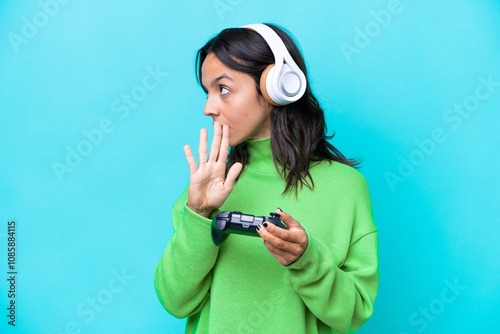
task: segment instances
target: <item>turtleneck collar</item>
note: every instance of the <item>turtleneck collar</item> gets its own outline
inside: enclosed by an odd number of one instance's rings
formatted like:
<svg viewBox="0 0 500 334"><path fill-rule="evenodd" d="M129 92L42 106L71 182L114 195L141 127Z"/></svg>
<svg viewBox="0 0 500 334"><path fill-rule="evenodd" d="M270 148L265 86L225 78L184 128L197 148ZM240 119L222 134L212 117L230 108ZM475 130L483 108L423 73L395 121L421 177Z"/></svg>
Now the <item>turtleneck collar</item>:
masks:
<svg viewBox="0 0 500 334"><path fill-rule="evenodd" d="M271 137L266 138L252 139L247 141L248 146L249 160L245 168L249 168L264 172L276 172L276 169L273 160L271 148Z"/></svg>

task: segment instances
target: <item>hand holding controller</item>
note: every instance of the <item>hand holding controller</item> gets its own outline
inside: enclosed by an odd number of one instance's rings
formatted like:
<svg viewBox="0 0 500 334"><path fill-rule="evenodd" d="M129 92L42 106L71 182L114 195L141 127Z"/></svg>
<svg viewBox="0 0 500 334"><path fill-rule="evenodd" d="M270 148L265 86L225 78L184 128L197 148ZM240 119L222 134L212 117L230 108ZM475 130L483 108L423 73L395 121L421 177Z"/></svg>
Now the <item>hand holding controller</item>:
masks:
<svg viewBox="0 0 500 334"><path fill-rule="evenodd" d="M231 233L240 234L251 236L258 236L257 227L265 222L269 222L281 228L287 229L285 224L279 219L279 215L275 213L270 213L270 217L259 216L255 216L235 211L231 212L225 211L219 213L212 219L211 232L213 243L218 246L224 242Z"/></svg>

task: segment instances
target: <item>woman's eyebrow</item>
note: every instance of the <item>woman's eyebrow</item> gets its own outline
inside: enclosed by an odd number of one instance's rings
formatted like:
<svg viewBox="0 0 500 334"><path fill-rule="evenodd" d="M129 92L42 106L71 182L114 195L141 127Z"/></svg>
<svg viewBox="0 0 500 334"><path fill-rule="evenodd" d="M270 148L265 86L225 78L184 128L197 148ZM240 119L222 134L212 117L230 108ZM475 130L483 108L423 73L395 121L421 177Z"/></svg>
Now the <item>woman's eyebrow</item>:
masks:
<svg viewBox="0 0 500 334"><path fill-rule="evenodd" d="M228 74L224 73L223 74L219 76L213 80L212 81L211 86L213 86L219 81L223 79L227 79L231 81L233 81L233 80Z"/></svg>
<svg viewBox="0 0 500 334"><path fill-rule="evenodd" d="M212 87L216 85L218 81L222 80L223 79L227 79L231 81L233 81L233 80L228 74L224 73L217 77L218 78L213 79L209 86ZM207 88L205 87L206 86L202 84L202 87L206 92Z"/></svg>

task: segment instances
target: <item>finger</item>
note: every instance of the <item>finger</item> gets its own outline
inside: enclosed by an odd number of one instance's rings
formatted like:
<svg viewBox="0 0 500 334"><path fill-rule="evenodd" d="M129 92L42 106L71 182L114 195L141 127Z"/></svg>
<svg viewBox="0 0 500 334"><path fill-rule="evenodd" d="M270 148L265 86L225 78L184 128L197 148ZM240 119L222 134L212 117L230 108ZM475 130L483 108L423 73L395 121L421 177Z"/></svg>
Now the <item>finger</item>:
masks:
<svg viewBox="0 0 500 334"><path fill-rule="evenodd" d="M296 249L297 244L291 243L274 235L267 230L269 229L262 227L257 231L260 235L268 245L266 243L266 246L276 252L280 252L291 253Z"/></svg>
<svg viewBox="0 0 500 334"><path fill-rule="evenodd" d="M238 162L239 163L234 163L229 170L227 176L226 175L225 185L229 188L227 189L232 189L233 186L242 169L242 164Z"/></svg>
<svg viewBox="0 0 500 334"><path fill-rule="evenodd" d="M278 227L273 223L269 220L266 220L265 224L264 222L264 226L265 226L267 231L277 237L283 239L285 239L287 234L285 233L289 231L286 231L285 229Z"/></svg>
<svg viewBox="0 0 500 334"><path fill-rule="evenodd" d="M293 257L292 256L291 254L280 251L276 251L266 242L264 242L264 243L268 250L270 254L274 256L282 265L287 265L291 262L293 262L289 259Z"/></svg>
<svg viewBox="0 0 500 334"><path fill-rule="evenodd" d="M274 256L282 265L287 265L291 263L297 259L300 255L300 253L293 253L276 247L271 243L267 241L264 241L264 244L268 250L270 254Z"/></svg>
<svg viewBox="0 0 500 334"><path fill-rule="evenodd" d="M303 242L303 236L302 232L303 230L301 227L299 231L299 229L295 227L295 230L284 229L279 227L275 225L271 222L267 221L265 224L265 229L272 235L276 237L285 241L297 244L299 244Z"/></svg>
<svg viewBox="0 0 500 334"><path fill-rule="evenodd" d="M217 161L221 145L222 135L222 131L220 123L216 122L214 122L214 137L213 137L211 146L210 151L209 161L213 161L213 162Z"/></svg>
<svg viewBox="0 0 500 334"><path fill-rule="evenodd" d="M299 239L295 234L290 232L289 230L278 227L274 224L268 220L264 224L266 230L271 234L276 237L285 241L287 241L296 243L300 240Z"/></svg>
<svg viewBox="0 0 500 334"><path fill-rule="evenodd" d="M283 259L293 257L294 255L286 250L279 248L272 244L271 242L264 240L264 245L268 248L269 252L278 258L279 257Z"/></svg>
<svg viewBox="0 0 500 334"><path fill-rule="evenodd" d="M222 162L226 162L227 160L228 153L229 147L229 128L227 125L223 125L222 128L222 139L219 154L219 161Z"/></svg>
<svg viewBox="0 0 500 334"><path fill-rule="evenodd" d="M199 160L199 164L201 165L206 163L207 159L207 145L208 131L205 129L201 129L200 132L200 137L198 150Z"/></svg>
<svg viewBox="0 0 500 334"><path fill-rule="evenodd" d="M298 228L302 228L302 225L296 220L288 213L283 211L279 208L276 211L276 212L279 216L281 221L283 221L287 226L289 230L291 230L298 227Z"/></svg>
<svg viewBox="0 0 500 334"><path fill-rule="evenodd" d="M195 173L197 169L196 162L192 153L192 151L189 145L185 145L184 148L184 154L185 154L189 169L191 175Z"/></svg>

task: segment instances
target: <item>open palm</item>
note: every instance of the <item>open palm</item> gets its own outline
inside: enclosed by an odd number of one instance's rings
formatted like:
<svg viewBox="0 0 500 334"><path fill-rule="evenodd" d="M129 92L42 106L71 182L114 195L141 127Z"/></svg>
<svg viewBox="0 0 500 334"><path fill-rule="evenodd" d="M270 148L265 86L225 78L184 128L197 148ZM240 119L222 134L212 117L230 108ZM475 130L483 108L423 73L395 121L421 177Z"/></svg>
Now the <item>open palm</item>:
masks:
<svg viewBox="0 0 500 334"><path fill-rule="evenodd" d="M190 171L190 182L188 190L188 206L197 213L203 216L208 217L211 212L224 204L232 189L235 181L241 171L242 167L241 163L235 163L230 169L226 177L225 173L229 144L229 129L227 125L221 126L219 122L214 122L214 137L211 144L210 153L207 160L207 148L208 134L206 129L201 129L198 152L199 158L199 164L197 165L190 147L186 145L184 150Z"/></svg>

